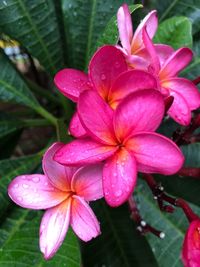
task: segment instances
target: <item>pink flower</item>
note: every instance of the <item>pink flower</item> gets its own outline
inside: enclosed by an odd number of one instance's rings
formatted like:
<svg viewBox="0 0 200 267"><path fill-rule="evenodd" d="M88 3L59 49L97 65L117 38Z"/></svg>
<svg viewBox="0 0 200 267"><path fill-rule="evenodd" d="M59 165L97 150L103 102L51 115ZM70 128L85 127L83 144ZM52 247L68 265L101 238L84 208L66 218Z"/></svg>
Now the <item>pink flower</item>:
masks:
<svg viewBox="0 0 200 267"><path fill-rule="evenodd" d="M75 140L61 148L55 155L54 159L58 162L64 165L75 166L79 164L87 164L105 161L103 169L103 188L105 199L110 206L118 206L125 202L132 192L136 183L137 171L152 173L172 174L176 172L181 168L184 159L182 154L178 147L170 140L163 136L154 132L161 122L164 114L164 103L162 95L156 90L148 89L150 90L140 90L129 95L121 101L115 110L111 109L109 105L94 91L90 90L83 92L80 96L78 104L78 112L81 122L86 130L88 137Z"/></svg>
<svg viewBox="0 0 200 267"><path fill-rule="evenodd" d="M121 51L114 46L106 45L99 49L92 58L89 65L89 73L88 75L80 71L72 69L63 69L56 74L54 81L57 87L63 94L74 102L78 101L80 93L89 89L97 92L111 107L115 109L118 103L126 96L130 93L139 89L144 89L157 88L157 82L153 75L152 75L147 72L139 70L135 70L127 71L127 64ZM71 134L75 137L80 137L86 135L86 132L79 120L79 116L75 113L71 121L69 129Z"/></svg>
<svg viewBox="0 0 200 267"><path fill-rule="evenodd" d="M94 166L82 167L83 168L64 167L53 160L53 156L57 150L62 148L63 144L59 143L55 143L46 152L43 159L43 165L44 175L36 174L19 176L14 179L9 186L8 193L11 199L17 204L25 208L36 209L47 209L42 219L40 227L40 248L46 259L50 259L56 252L59 248L63 241L70 225L79 238L85 241L88 241L100 234L100 229L99 224L93 212L87 202L94 200L99 199L103 196L102 187L102 165L98 164Z"/></svg>
<svg viewBox="0 0 200 267"><path fill-rule="evenodd" d="M177 77L178 73L182 70L188 65L192 58L192 51L188 48L181 48L174 52L163 62L161 62L159 57L152 42L147 33L146 29L144 27L143 32L143 38L146 50L149 54L151 58L151 64L149 67L149 71L154 74L158 81L158 85L161 92L165 98L173 96L174 100L171 106L167 113L177 122L182 125L188 125L191 120L191 111L196 109L200 107L200 94L197 87L193 83L187 79Z"/></svg>
<svg viewBox="0 0 200 267"><path fill-rule="evenodd" d="M128 64L130 66L133 68L142 69L147 69L148 63L149 58L145 48L142 36L143 29L146 28L150 38L152 39L154 36L158 26L157 12L154 10L152 11L144 18L135 31L133 35L132 21L129 9L127 4L123 4L119 9L117 15L117 19L120 39L122 48L118 46L119 49L121 49L125 56ZM170 46L161 44L156 44L155 48L158 54L162 61L168 57L173 51L173 50Z"/></svg>
<svg viewBox="0 0 200 267"><path fill-rule="evenodd" d="M188 229L184 240L182 252L182 258L184 265L184 267L200 267L200 219L196 219L198 220L194 220L190 225Z"/></svg>

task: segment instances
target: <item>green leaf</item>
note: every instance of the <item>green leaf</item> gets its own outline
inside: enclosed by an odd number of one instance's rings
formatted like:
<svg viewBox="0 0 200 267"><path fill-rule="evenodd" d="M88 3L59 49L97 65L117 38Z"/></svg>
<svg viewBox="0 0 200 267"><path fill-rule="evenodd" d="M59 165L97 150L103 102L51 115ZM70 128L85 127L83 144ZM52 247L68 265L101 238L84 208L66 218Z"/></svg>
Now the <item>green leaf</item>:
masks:
<svg viewBox="0 0 200 267"><path fill-rule="evenodd" d="M41 158L41 155L37 154L29 156L28 156L15 159L11 159L1 160L0 163L0 178L1 176L0 183L0 217L4 214L7 208L10 204L10 200L8 197L7 192L7 188L12 179L19 175L23 174L30 173L37 167L40 162Z"/></svg>
<svg viewBox="0 0 200 267"><path fill-rule="evenodd" d="M56 254L52 260L46 261L44 260L42 255L39 250L39 242L38 238L39 234L39 223L41 219L41 213L36 211L31 211L18 208L14 208L9 214L9 215L1 225L0 236L1 234L0 247L0 267L8 267L12 266L19 267L31 267L29 266L38 267L53 267L57 266L62 267L66 266L75 267L80 267L80 255L78 243L76 238L70 229L68 232L66 238L61 247Z"/></svg>
<svg viewBox="0 0 200 267"><path fill-rule="evenodd" d="M118 35L117 19L115 14L110 20L106 26L103 32L97 42L97 44L95 47L95 49L106 44L116 44L118 40L119 34ZM133 5L129 6L129 9L131 13L132 13L139 8L140 8L144 7L140 4L135 4L137 5Z"/></svg>
<svg viewBox="0 0 200 267"><path fill-rule="evenodd" d="M53 0L42 0L38 1L28 0L6 0L0 2L0 30L4 33L17 40L25 47L26 47L31 55L37 58L40 62L52 75L61 68L63 60L62 46L59 29L58 27L56 14Z"/></svg>
<svg viewBox="0 0 200 267"><path fill-rule="evenodd" d="M19 73L8 59L3 53L0 53L0 70L1 68L0 77L0 100L4 101L5 102L11 102L16 103L27 106L31 108L36 110L40 106L33 94L30 91L23 79Z"/></svg>
<svg viewBox="0 0 200 267"><path fill-rule="evenodd" d="M144 220L149 223L154 227L159 230L163 231L165 234L165 239L160 239L152 234L149 234L146 236L148 240L159 266L162 267L183 267L183 265L180 258L183 239L188 226L188 222L186 218L181 209L177 208L175 212L172 214L163 213L158 209L157 204L152 195L150 191L144 183L143 181L140 181L135 193L139 202L140 207L140 211ZM191 205L198 214L200 214L200 210L197 206ZM170 179L168 176L166 179Z"/></svg>
<svg viewBox="0 0 200 267"><path fill-rule="evenodd" d="M83 262L84 266L91 267L100 267L105 266L112 267L130 267L134 266L141 267L145 266L152 267L156 267L157 266L156 262L144 237L140 236L138 232L136 232L136 227L133 222L130 218L130 214L126 205L122 206L118 208L111 208L106 205L104 201L99 201L94 204L97 216L100 220L101 224L101 229L102 233L100 236L89 243L84 243L82 247L83 249Z"/></svg>
<svg viewBox="0 0 200 267"><path fill-rule="evenodd" d="M8 134L7 135L0 138L0 160L3 159L10 158L13 153L14 150L17 145L22 133L22 130L20 129L18 130L16 130Z"/></svg>
<svg viewBox="0 0 200 267"><path fill-rule="evenodd" d="M62 6L63 14L65 29L65 34L68 51L67 50L68 58L68 65L71 67L75 67L81 69L86 68L91 52L97 41L99 37L102 33L105 27L113 15L114 16L116 14L117 10L124 2L123 0L109 0L101 1L93 0L95 1L88 0L84 1L80 0L62 0ZM132 4L131 3L133 2L129 0L125 2Z"/></svg>
<svg viewBox="0 0 200 267"><path fill-rule="evenodd" d="M172 17L159 24L159 26L155 37L154 40L155 43L161 43L166 44L171 46L175 49L177 49L184 46L188 47L192 47L192 25L190 21L187 17Z"/></svg>

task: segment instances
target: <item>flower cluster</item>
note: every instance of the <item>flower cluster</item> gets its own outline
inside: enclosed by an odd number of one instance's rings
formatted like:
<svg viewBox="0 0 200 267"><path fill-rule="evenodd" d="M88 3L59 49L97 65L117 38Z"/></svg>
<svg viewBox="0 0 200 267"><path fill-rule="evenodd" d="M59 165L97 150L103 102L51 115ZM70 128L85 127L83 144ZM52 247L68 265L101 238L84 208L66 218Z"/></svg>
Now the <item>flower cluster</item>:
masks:
<svg viewBox="0 0 200 267"><path fill-rule="evenodd" d="M150 12L143 20L133 34L131 17L128 6L125 4L119 8L117 15L118 26L121 45L106 45L98 49L90 61L87 74L81 71L73 69L64 69L58 72L55 77L55 84L62 94L77 104L77 110L71 120L68 132L76 139L67 144L56 143L48 149L43 158L43 165L44 175L25 175L17 177L11 182L8 191L13 201L24 208L39 209L47 209L42 220L40 230L40 247L46 259L52 257L62 243L70 223L75 233L83 240L87 241L101 233L97 219L88 205L88 202L104 197L109 206L116 207L127 201L133 192L137 182L137 173L158 173L166 175L176 174L182 166L184 161L183 154L176 144L164 136L155 132L160 125L166 113L179 124L188 125L191 120L191 111L197 109L200 105L200 95L196 86L189 80L178 77L179 72L187 66L192 58L192 51L188 48L181 48L176 51L171 47L164 44L153 44L152 39L157 29L158 24L156 11ZM183 251L184 262L191 258L190 253ZM188 232L185 247L190 245L190 232Z"/></svg>

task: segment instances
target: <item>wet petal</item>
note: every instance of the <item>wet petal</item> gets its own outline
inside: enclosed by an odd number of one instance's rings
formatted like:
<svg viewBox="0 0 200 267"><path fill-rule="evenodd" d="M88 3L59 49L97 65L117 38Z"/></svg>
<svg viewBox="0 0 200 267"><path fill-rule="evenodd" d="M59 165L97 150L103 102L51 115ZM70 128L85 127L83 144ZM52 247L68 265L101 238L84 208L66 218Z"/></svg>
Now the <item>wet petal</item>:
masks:
<svg viewBox="0 0 200 267"><path fill-rule="evenodd" d="M142 48L144 48L142 37L142 32L144 27L146 27L148 35L152 39L157 29L158 25L157 13L155 9L148 14L147 15L142 21L137 28L134 34L134 35L131 46L132 47L132 51L136 52L138 50Z"/></svg>
<svg viewBox="0 0 200 267"><path fill-rule="evenodd" d="M129 9L127 4L123 4L118 10L117 15L117 21L119 33L120 39L122 45L130 55L131 52L131 43L133 35L132 22L132 21Z"/></svg>
<svg viewBox="0 0 200 267"><path fill-rule="evenodd" d="M112 107L121 100L125 97L131 93L132 93L141 89L152 89L157 88L157 82L153 75L147 72L140 70L132 70L125 72L118 77L114 83L109 94L109 102Z"/></svg>
<svg viewBox="0 0 200 267"><path fill-rule="evenodd" d="M127 70L127 65L122 52L114 46L107 45L102 47L94 54L94 55L91 60L89 67L89 75L97 91L104 99L106 98L114 80L116 79L119 74Z"/></svg>
<svg viewBox="0 0 200 267"><path fill-rule="evenodd" d="M159 173L169 175L176 173L182 166L184 161L184 157L182 153L175 143L174 143L169 139L159 134L155 133L147 132L142 132L144 133L139 133L133 136L129 139L125 145L128 150L132 152L136 160L138 169L140 172L149 173Z"/></svg>
<svg viewBox="0 0 200 267"><path fill-rule="evenodd" d="M184 48L186 47L182 48L181 48L176 51L167 59L163 65L161 70L159 76L161 80L167 79L171 77L177 76L179 72L185 68L190 62L192 59L193 54L192 51L188 48Z"/></svg>
<svg viewBox="0 0 200 267"><path fill-rule="evenodd" d="M70 218L70 199L67 199L59 205L46 211L43 216L40 227L40 249L42 253L43 253L46 260L52 258L62 244L66 235L68 229Z"/></svg>
<svg viewBox="0 0 200 267"><path fill-rule="evenodd" d="M46 209L57 205L67 198L68 194L55 188L52 184L50 184L49 180L46 176L38 174L31 175L22 175L15 178L10 184L8 188L8 193L11 199L18 205L24 208L36 209Z"/></svg>
<svg viewBox="0 0 200 267"><path fill-rule="evenodd" d="M90 201L99 199L103 197L102 182L102 176L103 164L99 163L101 164L97 164L83 167L78 170L75 174L72 181L72 190L79 196L83 197L86 201Z"/></svg>
<svg viewBox="0 0 200 267"><path fill-rule="evenodd" d="M164 103L162 95L158 91L149 89L150 90L144 90L138 91L126 97L118 106L115 112L114 117L114 122L115 132L118 139L123 140L134 133L141 131L155 131L160 124L164 115Z"/></svg>
<svg viewBox="0 0 200 267"><path fill-rule="evenodd" d="M69 131L72 136L78 138L83 137L87 135L86 131L83 127L81 123L77 112L75 112L74 115L73 115L69 125Z"/></svg>
<svg viewBox="0 0 200 267"><path fill-rule="evenodd" d="M96 142L92 140L89 138L83 138L85 139L80 139L72 141L72 142L67 144L55 153L54 159L61 164L66 165L74 166L87 164L99 162L104 160L109 157L113 155L117 149L117 147L113 146L104 145Z"/></svg>
<svg viewBox="0 0 200 267"><path fill-rule="evenodd" d="M82 198L75 195L74 194L73 198L71 214L71 219L70 223L72 228L76 234L79 238L86 242L94 238L100 234L100 227L96 217L92 210L89 206Z"/></svg>
<svg viewBox="0 0 200 267"><path fill-rule="evenodd" d="M122 149L111 158L107 160L103 170L103 189L106 202L111 206L115 207L120 205L127 201L135 186L136 182L137 174L135 158L131 156L129 152L124 149Z"/></svg>
<svg viewBox="0 0 200 267"><path fill-rule="evenodd" d="M88 134L89 134L94 138L100 142L108 144L115 144L115 137L114 133L112 119L113 121L113 111L110 107L96 92L89 90L82 93L79 99L78 106L78 111L79 117L83 126L87 129Z"/></svg>
<svg viewBox="0 0 200 267"><path fill-rule="evenodd" d="M73 69L63 69L56 74L54 78L54 82L56 86L60 91L63 95L75 102L77 102L79 96L82 91L86 90L91 89L91 85L89 82L88 75L81 71Z"/></svg>

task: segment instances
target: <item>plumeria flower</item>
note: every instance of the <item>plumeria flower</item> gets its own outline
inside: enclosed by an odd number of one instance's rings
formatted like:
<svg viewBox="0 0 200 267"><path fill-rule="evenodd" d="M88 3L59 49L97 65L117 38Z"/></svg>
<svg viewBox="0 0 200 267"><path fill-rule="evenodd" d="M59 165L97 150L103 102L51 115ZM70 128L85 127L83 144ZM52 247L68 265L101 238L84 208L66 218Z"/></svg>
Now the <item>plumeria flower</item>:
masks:
<svg viewBox="0 0 200 267"><path fill-rule="evenodd" d="M200 267L200 219L198 219L191 222L186 234L183 245L182 254L182 258L184 265L184 267Z"/></svg>
<svg viewBox="0 0 200 267"><path fill-rule="evenodd" d="M164 115L164 103L162 95L156 90L151 89L147 90L140 90L129 95L121 101L115 110L111 109L109 105L94 91L91 90L85 91L80 95L78 105L78 113L82 124L87 132L88 137L75 140L64 146L56 152L54 159L58 162L64 165L75 166L79 164L89 164L104 161L103 174L103 188L105 199L110 206L118 206L125 202L133 191L136 183L137 171L148 173L161 173L166 175L175 173L181 168L184 159L180 150L172 141L161 135L154 132L161 122Z"/></svg>
<svg viewBox="0 0 200 267"><path fill-rule="evenodd" d="M80 71L72 69L63 69L56 74L54 81L57 87L63 94L74 102L78 101L80 93L86 90L95 90L112 108L116 108L117 104L127 95L132 92L141 89L157 88L157 81L150 73L139 70L135 70L127 71L127 64L121 51L114 46L106 45L101 48L95 53L90 62L88 75ZM71 121L69 128L70 133L75 137L80 137L86 135L86 131L85 130L80 122L78 114L76 112Z"/></svg>
<svg viewBox="0 0 200 267"><path fill-rule="evenodd" d="M149 60L149 56L146 52L142 36L143 29L146 28L150 38L153 38L157 29L158 25L157 13L156 10L151 11L142 21L137 28L133 34L133 32L131 15L127 4L123 4L119 9L117 13L117 19L119 34L120 39L122 47L118 46L120 50L121 49L125 56L128 64L130 66L133 68L142 69L147 69ZM155 48L161 60L163 61L174 51L170 46L161 44L156 44Z"/></svg>
<svg viewBox="0 0 200 267"><path fill-rule="evenodd" d="M177 122L182 125L188 125L191 120L191 111L196 109L200 107L200 94L197 87L188 79L182 78L177 77L180 71L184 69L189 63L192 59L193 54L191 50L185 47L181 48L176 51L162 64L161 63L154 46L152 42L147 33L146 29L144 27L143 32L143 38L145 46L151 58L151 66L150 64L149 69L153 75L154 74L157 79L158 83L158 88L165 98L172 96L174 99L172 104L168 112L169 116L173 118Z"/></svg>
<svg viewBox="0 0 200 267"><path fill-rule="evenodd" d="M18 176L11 182L8 189L8 193L10 197L14 202L22 207L38 210L39 209L47 209L43 216L40 227L40 248L46 259L50 259L54 255L61 245L64 239L70 225L79 238L84 241L88 241L100 234L100 229L99 224L93 212L89 206L88 201L99 199L103 196L102 187L102 164L97 164L94 166L88 166L79 168L65 167L59 164L52 159L57 150L62 148L63 144L59 143L55 143L48 149L43 158L43 165L44 175L38 174Z"/></svg>

